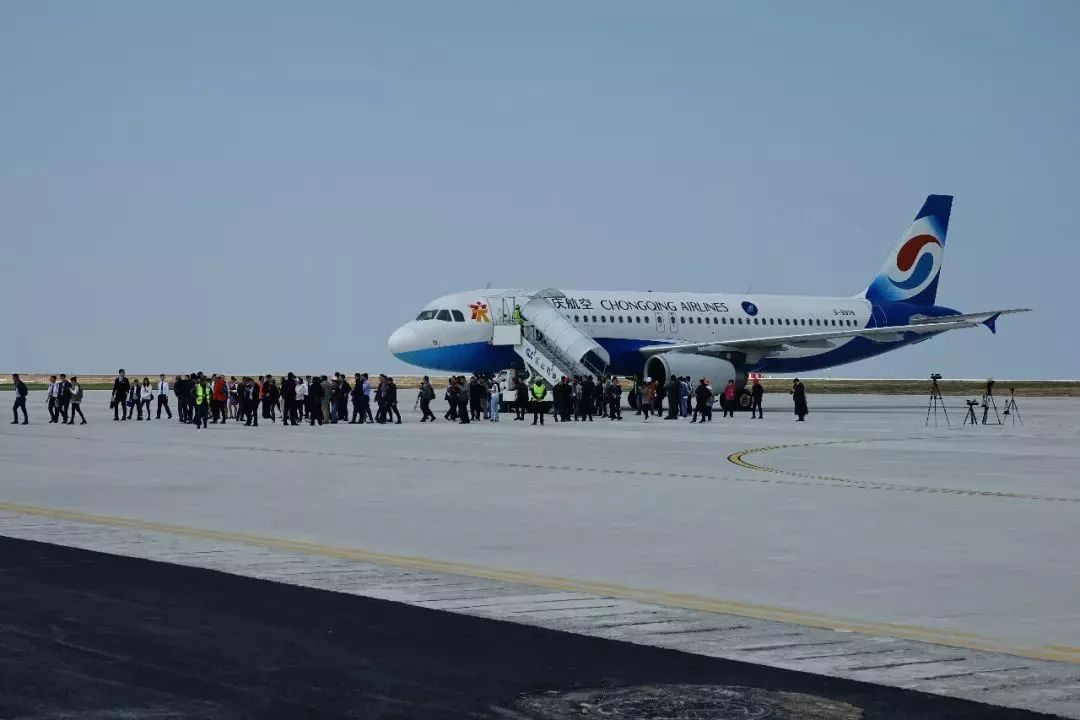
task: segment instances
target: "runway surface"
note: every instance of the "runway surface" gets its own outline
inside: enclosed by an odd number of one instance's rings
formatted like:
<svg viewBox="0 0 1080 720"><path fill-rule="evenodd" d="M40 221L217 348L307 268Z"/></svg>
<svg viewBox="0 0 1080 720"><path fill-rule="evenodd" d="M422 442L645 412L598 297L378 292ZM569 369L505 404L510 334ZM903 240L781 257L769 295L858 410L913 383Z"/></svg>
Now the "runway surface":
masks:
<svg viewBox="0 0 1080 720"><path fill-rule="evenodd" d="M809 423L794 423L787 397L768 396L766 421L718 419L710 427L636 418L535 428L519 422L419 425L408 412L405 426L303 428L215 426L205 433L171 422L113 423L103 393L90 393L85 406L90 426L44 426L43 399L32 398L33 426L0 426L0 533L112 551L245 572L221 560L226 545L271 548L278 552L476 579L492 594L499 583L579 595L585 608L595 596L661 609L747 619L776 636L792 626L811 632L855 631L857 637L914 640L931 657L863 670L760 652L748 660L1080 716L1080 569L1075 550L1080 539L1079 401L1019 398L1024 424L962 428L959 399L949 398L952 427L927 427L925 398L812 396ZM747 653L715 639L619 637L727 658ZM612 611L600 608L572 615L520 616L517 620L550 626ZM388 597L360 582L346 591ZM217 549L180 552L180 540ZM155 545L168 537L176 559ZM932 649L963 648L958 659ZM579 622L566 629L596 634ZM810 645L835 641L815 634ZM438 603L406 594L400 600Z"/></svg>
<svg viewBox="0 0 1080 720"><path fill-rule="evenodd" d="M852 682L421 609L404 605L55 546L0 538L0 571L10 583L1 597L0 717L9 718L308 718L500 718L533 719L581 717L584 700L597 716L617 718L670 717L752 717L837 719L863 718L974 718L998 720L1035 718L1033 714Z"/></svg>

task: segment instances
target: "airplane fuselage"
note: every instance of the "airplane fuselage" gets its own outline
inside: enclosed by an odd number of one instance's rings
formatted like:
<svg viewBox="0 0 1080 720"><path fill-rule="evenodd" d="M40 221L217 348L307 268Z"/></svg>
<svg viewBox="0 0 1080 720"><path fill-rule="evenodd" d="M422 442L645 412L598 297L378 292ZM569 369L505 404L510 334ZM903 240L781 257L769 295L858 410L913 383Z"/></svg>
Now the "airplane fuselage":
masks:
<svg viewBox="0 0 1080 720"><path fill-rule="evenodd" d="M405 362L429 369L459 373L492 372L520 365L512 348L491 345L494 324L507 320L515 305L539 294L581 332L598 342L611 356L609 372L622 375L641 374L645 361L640 349L648 346L754 338L902 324L915 314L934 316L954 314L952 309L936 307L913 308L899 303L875 306L862 297L819 297L617 291L563 291L546 296L543 290L485 290L467 291L444 296L427 305L417 318L398 329L389 341L391 351ZM835 366L871 357L924 338L879 342L853 336L817 348L795 347L781 350L757 361L751 358L745 369L781 373L803 372Z"/></svg>

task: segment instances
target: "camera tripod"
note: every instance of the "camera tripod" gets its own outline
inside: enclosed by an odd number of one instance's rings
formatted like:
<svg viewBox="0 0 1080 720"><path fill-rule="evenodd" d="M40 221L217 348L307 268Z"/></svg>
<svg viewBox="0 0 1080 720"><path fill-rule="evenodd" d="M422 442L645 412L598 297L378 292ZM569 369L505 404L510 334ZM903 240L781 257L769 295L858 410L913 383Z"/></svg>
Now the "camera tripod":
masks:
<svg viewBox="0 0 1080 720"><path fill-rule="evenodd" d="M962 425L967 425L969 424L974 427L978 425L978 420L976 416L974 408L980 403L975 400L966 400L967 412Z"/></svg>
<svg viewBox="0 0 1080 720"><path fill-rule="evenodd" d="M1014 426L1019 419L1021 425L1023 422L1017 407L1014 396L1014 389L1010 388L1009 398L1004 405L1003 414L1006 417L1011 417Z"/></svg>
<svg viewBox="0 0 1080 720"><path fill-rule="evenodd" d="M935 428L938 424L938 411L939 407L944 415L947 425L951 426L946 409L936 377L931 377L931 388L926 421L925 426L929 426L929 422L932 412L935 426Z"/></svg>
<svg viewBox="0 0 1080 720"><path fill-rule="evenodd" d="M984 425L988 424L988 417L991 407L995 413L995 417L999 425L1003 424L1002 420L997 408L992 391L988 391L983 395L982 404L983 413L982 418L982 424Z"/></svg>

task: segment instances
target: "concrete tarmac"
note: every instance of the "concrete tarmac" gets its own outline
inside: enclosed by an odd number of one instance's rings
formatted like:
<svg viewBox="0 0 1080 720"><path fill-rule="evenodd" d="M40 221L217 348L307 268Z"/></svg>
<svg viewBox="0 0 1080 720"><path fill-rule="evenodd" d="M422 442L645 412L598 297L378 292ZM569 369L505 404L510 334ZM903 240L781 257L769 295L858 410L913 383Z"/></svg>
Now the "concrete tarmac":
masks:
<svg viewBox="0 0 1080 720"><path fill-rule="evenodd" d="M393 603L56 546L0 538L0 571L10 584L0 598L0 718L215 718L364 718L541 720L580 717L587 706L600 718L772 717L778 720L925 719L1035 720L1035 714L853 682L422 609Z"/></svg>
<svg viewBox="0 0 1080 720"><path fill-rule="evenodd" d="M1074 557L1080 533L1079 401L1018 398L1023 424L966 428L958 401L949 397L952 426L927 427L924 397L811 396L808 423L795 423L787 396L766 396L767 419L716 420L706 427L656 419L646 423L629 411L621 424L603 420L533 428L504 414L502 422L457 426L442 421L425 426L409 411L403 426L301 428L220 426L199 432L171 421L113 423L103 393L89 393L84 407L90 426L46 426L41 395L32 398L33 426L0 426L0 517L41 517L81 528L77 535L91 544L94 527L132 520L144 523L141 533L168 534L168 528L215 532L220 543L265 540L358 551L366 561L402 564L418 560L447 573L610 596L678 608L967 648L1064 669L1050 693L1023 700L1021 705L1080 717L1080 687L1073 663L1080 662L1080 565ZM0 532L42 532L7 524ZM956 693L978 698L978 688Z"/></svg>

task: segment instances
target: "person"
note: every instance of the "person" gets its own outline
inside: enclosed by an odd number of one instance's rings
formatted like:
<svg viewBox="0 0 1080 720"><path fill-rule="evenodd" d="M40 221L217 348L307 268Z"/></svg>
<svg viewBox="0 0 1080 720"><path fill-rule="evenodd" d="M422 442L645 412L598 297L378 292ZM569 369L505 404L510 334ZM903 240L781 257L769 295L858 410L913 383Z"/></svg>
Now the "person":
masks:
<svg viewBox="0 0 1080 720"><path fill-rule="evenodd" d="M193 409L194 425L197 429L206 429L208 426L209 406L211 389L209 385L208 380L202 373L198 373L194 379L193 392Z"/></svg>
<svg viewBox="0 0 1080 720"><path fill-rule="evenodd" d="M679 397L680 401L680 417L685 418L689 416L689 411L691 390L690 385L691 381L689 376L685 376L680 379Z"/></svg>
<svg viewBox="0 0 1080 720"><path fill-rule="evenodd" d="M28 394L28 389L25 383L21 379L20 374L13 374L12 378L15 394L15 400L12 407L13 413L13 421L11 424L19 424L18 416L21 409L23 418L22 425L28 425L28 418L26 406L26 401Z"/></svg>
<svg viewBox="0 0 1080 720"><path fill-rule="evenodd" d="M295 403L294 407L295 413L295 419L293 423L295 425L306 417L308 405L307 395L309 388L306 378L303 376L297 376L295 390Z"/></svg>
<svg viewBox="0 0 1080 720"><path fill-rule="evenodd" d="M393 424L403 424L398 407L397 392L397 387L393 377L387 377L386 398L388 409L387 418L388 422L392 417L396 418Z"/></svg>
<svg viewBox="0 0 1080 720"><path fill-rule="evenodd" d="M324 422L322 411L324 392L320 376L313 376L311 382L308 386L308 395L309 425L314 426L317 421L320 427Z"/></svg>
<svg viewBox="0 0 1080 720"><path fill-rule="evenodd" d="M471 409L471 414L470 419L476 421L481 420L481 411L482 407L481 396L485 393L485 389L476 375L472 375L468 384L468 393Z"/></svg>
<svg viewBox="0 0 1080 720"><path fill-rule="evenodd" d="M519 304L515 304L512 313L512 317L513 323L523 327L524 324L523 315Z"/></svg>
<svg viewBox="0 0 1080 720"><path fill-rule="evenodd" d="M448 404L448 409L444 416L444 420L451 421L456 421L458 404L457 400L460 390L457 385L457 379L455 375L449 379L447 387L444 394L444 398Z"/></svg>
<svg viewBox="0 0 1080 720"><path fill-rule="evenodd" d="M235 420L240 421L240 408L239 404L240 386L235 376L230 376L230 380L227 384L228 410L227 411L228 416Z"/></svg>
<svg viewBox="0 0 1080 720"><path fill-rule="evenodd" d="M67 424L74 424L76 414L78 414L81 420L80 425L87 424L86 418L81 410L81 405L83 398L83 391L76 376L72 376L70 380L70 412L68 417Z"/></svg>
<svg viewBox="0 0 1080 720"><path fill-rule="evenodd" d="M222 374L214 374L211 379L210 385L211 389L211 395L209 401L209 412L212 416L211 422L215 424L219 423L226 424L229 415L228 406L230 391L229 386Z"/></svg>
<svg viewBox="0 0 1080 720"><path fill-rule="evenodd" d="M581 384L581 398L580 396L581 407L580 411L582 418L582 422L587 417L588 421L592 423L595 402L594 395L596 392L596 386L591 375L586 375Z"/></svg>
<svg viewBox="0 0 1080 720"><path fill-rule="evenodd" d="M489 409L488 416L490 422L499 422L499 415L502 392L501 385L497 377L493 378L489 392Z"/></svg>
<svg viewBox="0 0 1080 720"><path fill-rule="evenodd" d="M47 411L50 416L49 424L57 423L59 415L58 407L59 405L59 382L56 375L51 375L47 391Z"/></svg>
<svg viewBox="0 0 1080 720"><path fill-rule="evenodd" d="M299 385L297 378L293 372L289 372L283 381L281 390L283 402L283 426L291 425L296 427L297 423L297 410L296 405L298 397Z"/></svg>
<svg viewBox="0 0 1080 720"><path fill-rule="evenodd" d="M172 419L171 411L169 407L169 387L164 374L160 374L157 389L157 403L156 418L161 419L162 408L166 411L168 419Z"/></svg>
<svg viewBox="0 0 1080 720"><path fill-rule="evenodd" d="M734 414L737 403L737 391L733 378L729 380L723 391L723 417L730 417L734 418Z"/></svg>
<svg viewBox="0 0 1080 720"><path fill-rule="evenodd" d="M805 417L808 413L808 409L804 385L800 381L797 377L793 382L792 394L794 403L794 410L797 417L798 421L804 421Z"/></svg>
<svg viewBox="0 0 1080 720"><path fill-rule="evenodd" d="M752 403L751 408L752 412L751 419L763 419L763 414L762 403L764 391L759 379L755 377L752 382L751 395Z"/></svg>
<svg viewBox="0 0 1080 720"><path fill-rule="evenodd" d="M368 373L361 373L362 389L361 398L362 406L361 423L363 423L365 415L369 423L374 423L374 418L371 409L370 397L371 393L371 385Z"/></svg>
<svg viewBox="0 0 1080 720"><path fill-rule="evenodd" d="M541 426L544 426L545 402L547 391L545 383L538 377L537 377L530 389L530 393L533 409L533 426L537 425L538 421Z"/></svg>
<svg viewBox="0 0 1080 720"><path fill-rule="evenodd" d="M173 381L173 394L176 395L176 418L182 423L187 423L191 422L191 408L189 404L191 396L191 380L189 376L178 376Z"/></svg>
<svg viewBox="0 0 1080 720"><path fill-rule="evenodd" d="M469 406L470 402L470 390L467 379L463 376L459 376L457 385L459 389L457 396L458 408L458 419L460 424L470 424L471 418Z"/></svg>
<svg viewBox="0 0 1080 720"><path fill-rule="evenodd" d="M337 410L337 418L343 422L347 422L349 416L348 409L349 399L352 391L352 387L343 373L338 373L339 382L339 386Z"/></svg>
<svg viewBox="0 0 1080 720"><path fill-rule="evenodd" d="M140 407L138 412L140 420L142 415L142 411L145 410L147 421L151 420L151 413L150 408L153 396L153 390L150 384L148 377L144 377L140 390L139 399Z"/></svg>
<svg viewBox="0 0 1080 720"><path fill-rule="evenodd" d="M118 375L114 380L111 396L110 405L114 410L114 421L128 420L129 414L126 403L130 388L130 382L127 378L123 369L120 369ZM123 412L121 416L121 408Z"/></svg>
<svg viewBox="0 0 1080 720"><path fill-rule="evenodd" d="M330 381L327 375L322 375L319 381L322 389L321 405L320 409L322 414L323 423L329 423L331 419L331 405L333 397L333 385Z"/></svg>
<svg viewBox="0 0 1080 720"><path fill-rule="evenodd" d="M515 397L515 421L525 421L526 408L528 403L528 386L525 380L520 378L516 378Z"/></svg>
<svg viewBox="0 0 1080 720"><path fill-rule="evenodd" d="M669 379L666 385L666 396L668 400L668 413L664 419L673 420L678 419L678 415L680 403L680 379L673 374Z"/></svg>
<svg viewBox="0 0 1080 720"><path fill-rule="evenodd" d="M242 396L242 410L245 420L245 426L249 426L258 427L258 421L259 409L261 398L261 384L256 382L252 377L246 376L241 390Z"/></svg>
<svg viewBox="0 0 1080 720"><path fill-rule="evenodd" d="M713 394L707 378L701 378L695 392L696 405L691 423L697 423L700 415L700 423L711 422L712 412L712 404Z"/></svg>
<svg viewBox="0 0 1080 720"><path fill-rule="evenodd" d="M425 375L422 380L419 392L419 405L422 412L422 418L420 422L435 421L436 417L430 410L430 402L435 399L435 392L430 382L429 377Z"/></svg>
<svg viewBox="0 0 1080 720"><path fill-rule="evenodd" d="M267 374L261 386L261 392L263 408L263 415L264 419L269 419L271 422L276 423L276 410L279 398L279 393L275 379L272 375Z"/></svg>
<svg viewBox="0 0 1080 720"><path fill-rule="evenodd" d="M643 414L643 422L647 422L654 403L654 389L653 382L651 377L646 377L640 388L639 406Z"/></svg>
<svg viewBox="0 0 1080 720"><path fill-rule="evenodd" d="M59 382L60 385L58 395L58 408L60 416L62 419L62 424L67 424L68 418L68 413L72 395L71 390L71 383L65 374L61 374Z"/></svg>
<svg viewBox="0 0 1080 720"><path fill-rule="evenodd" d="M620 384L618 378L613 376L610 384L608 388L608 417L613 421L615 420L622 421L621 408L621 403L622 389Z"/></svg>

